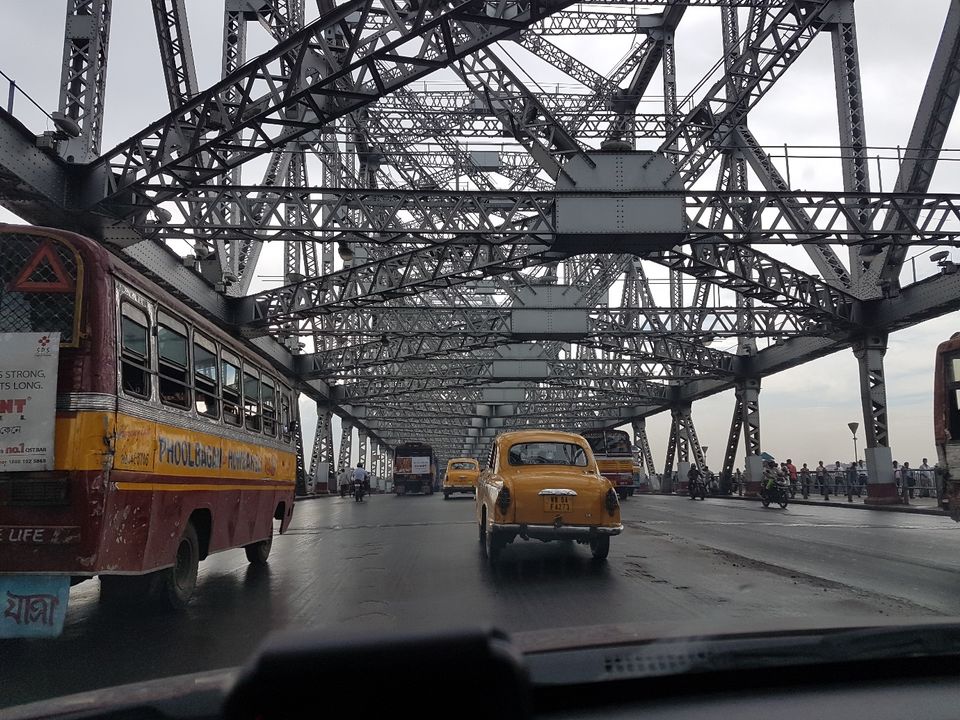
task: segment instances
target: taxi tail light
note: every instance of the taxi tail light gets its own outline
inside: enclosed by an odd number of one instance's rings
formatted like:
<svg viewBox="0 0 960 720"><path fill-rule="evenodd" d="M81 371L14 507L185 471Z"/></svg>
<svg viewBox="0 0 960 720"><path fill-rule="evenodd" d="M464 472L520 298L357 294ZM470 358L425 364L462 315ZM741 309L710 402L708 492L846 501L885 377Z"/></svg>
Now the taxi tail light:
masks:
<svg viewBox="0 0 960 720"><path fill-rule="evenodd" d="M619 500L616 491L611 488L607 492L605 498L605 505L608 512L612 517L619 506Z"/></svg>
<svg viewBox="0 0 960 720"><path fill-rule="evenodd" d="M502 487L498 494L496 502L501 514L506 514L511 502L510 490L506 487Z"/></svg>

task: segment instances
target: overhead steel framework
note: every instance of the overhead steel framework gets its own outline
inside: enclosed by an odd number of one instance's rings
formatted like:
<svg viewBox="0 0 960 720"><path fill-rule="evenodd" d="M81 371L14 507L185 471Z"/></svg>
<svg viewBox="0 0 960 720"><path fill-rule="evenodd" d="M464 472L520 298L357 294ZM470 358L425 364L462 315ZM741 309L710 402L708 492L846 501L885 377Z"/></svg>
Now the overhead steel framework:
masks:
<svg viewBox="0 0 960 720"><path fill-rule="evenodd" d="M933 276L909 282L903 267L910 247L960 245L960 194L929 192L960 91L960 4L944 1L945 23L892 191L871 183L854 0L320 0L307 11L302 0L224 0L221 79L208 88L199 86L185 0L150 0L170 112L114 147L102 147L111 0L69 0L56 130L35 136L10 115L0 114L0 203L31 222L64 227L94 236L297 374L319 409L305 485L321 482L348 465L355 447L380 475L389 474L390 447L408 438L431 442L441 458L482 454L496 433L515 427L633 427L638 463L650 474L705 460L694 425L695 400L733 388L736 400L722 471L733 472L742 438L748 477L759 473L761 378L839 350L852 348L859 362L872 496L882 501L892 480L883 361L889 333L960 307L960 275L948 259ZM750 115L810 45L831 43L838 123L836 160L843 186L797 190L784 159L769 153L782 139L754 136ZM721 56L694 87L679 87L676 37L703 7L718 8ZM672 413L665 468L655 468L644 419L659 412ZM266 33L271 49L248 58L247 33ZM260 250L270 241L284 244L282 267L269 264ZM335 461L333 417L341 418L342 438Z"/></svg>

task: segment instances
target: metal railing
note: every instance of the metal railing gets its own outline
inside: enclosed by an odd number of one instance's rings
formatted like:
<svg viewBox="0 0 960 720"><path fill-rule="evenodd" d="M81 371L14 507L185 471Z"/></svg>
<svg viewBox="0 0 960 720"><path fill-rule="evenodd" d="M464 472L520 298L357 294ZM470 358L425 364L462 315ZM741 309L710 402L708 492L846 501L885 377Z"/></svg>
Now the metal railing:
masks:
<svg viewBox="0 0 960 720"><path fill-rule="evenodd" d="M820 478L812 468L807 481L806 494L811 497L866 497L868 479L865 469L857 472L856 476L851 476L846 469L837 470L828 469L825 475ZM940 490L934 468L909 468L908 497L938 499ZM710 472L707 476L707 486L713 495L743 495L745 488L745 476L741 474L739 481L735 474L731 479L729 492L721 492L722 485L719 474ZM653 493L661 492L663 486L661 474L655 473L646 476L646 482ZM803 496L805 480L803 473L798 473L797 480L793 487L797 496ZM676 493L680 479L675 470L672 475L672 488ZM897 483L898 491L902 494L902 469L895 477Z"/></svg>

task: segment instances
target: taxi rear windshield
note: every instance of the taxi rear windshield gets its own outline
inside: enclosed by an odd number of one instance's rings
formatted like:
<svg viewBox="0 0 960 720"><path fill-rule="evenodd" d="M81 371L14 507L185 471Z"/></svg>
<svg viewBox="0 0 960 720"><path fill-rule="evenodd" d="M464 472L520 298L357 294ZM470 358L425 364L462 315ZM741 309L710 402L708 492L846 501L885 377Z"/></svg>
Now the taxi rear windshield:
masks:
<svg viewBox="0 0 960 720"><path fill-rule="evenodd" d="M556 442L531 442L512 445L508 454L508 461L510 465L520 466L527 465L559 465L581 467L587 467L587 455L583 448L574 443Z"/></svg>
<svg viewBox="0 0 960 720"><path fill-rule="evenodd" d="M456 462L452 464L452 470L473 470L477 469L476 463L472 462Z"/></svg>

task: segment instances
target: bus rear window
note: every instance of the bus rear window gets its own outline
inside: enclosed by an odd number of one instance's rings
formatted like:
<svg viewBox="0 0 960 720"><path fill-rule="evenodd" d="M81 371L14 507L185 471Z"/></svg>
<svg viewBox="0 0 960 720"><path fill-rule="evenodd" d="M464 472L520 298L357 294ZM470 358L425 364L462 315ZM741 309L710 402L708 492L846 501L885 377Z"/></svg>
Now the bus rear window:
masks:
<svg viewBox="0 0 960 720"><path fill-rule="evenodd" d="M80 270L78 257L68 244L48 238L29 234L5 233L0 241L3 252L3 260L0 264L0 332L61 332L61 346L76 346L78 278Z"/></svg>

